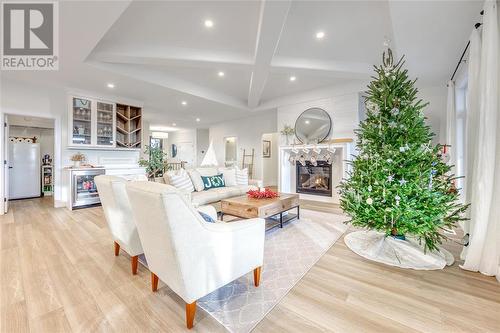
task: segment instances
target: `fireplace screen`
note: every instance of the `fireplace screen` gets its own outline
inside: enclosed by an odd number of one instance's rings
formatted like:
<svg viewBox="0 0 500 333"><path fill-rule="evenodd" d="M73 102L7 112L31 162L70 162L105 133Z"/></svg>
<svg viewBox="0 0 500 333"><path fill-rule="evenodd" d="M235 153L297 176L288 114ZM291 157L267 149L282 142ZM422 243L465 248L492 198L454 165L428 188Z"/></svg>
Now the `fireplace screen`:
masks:
<svg viewBox="0 0 500 333"><path fill-rule="evenodd" d="M296 164L297 173L296 186L296 193L315 194L313 195L331 196L332 192L331 185L331 165L323 161L318 161L316 167L309 162L304 166L298 162Z"/></svg>

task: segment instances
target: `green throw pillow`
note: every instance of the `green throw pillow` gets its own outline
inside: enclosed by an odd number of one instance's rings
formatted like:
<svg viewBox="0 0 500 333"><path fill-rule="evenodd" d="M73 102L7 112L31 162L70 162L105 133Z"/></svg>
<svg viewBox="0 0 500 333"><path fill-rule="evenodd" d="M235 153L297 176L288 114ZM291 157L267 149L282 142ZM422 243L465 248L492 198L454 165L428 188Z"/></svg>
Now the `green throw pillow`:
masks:
<svg viewBox="0 0 500 333"><path fill-rule="evenodd" d="M209 176L201 176L204 186L204 190L207 190L212 188L225 187L225 183L223 178L223 174L217 174L219 175Z"/></svg>

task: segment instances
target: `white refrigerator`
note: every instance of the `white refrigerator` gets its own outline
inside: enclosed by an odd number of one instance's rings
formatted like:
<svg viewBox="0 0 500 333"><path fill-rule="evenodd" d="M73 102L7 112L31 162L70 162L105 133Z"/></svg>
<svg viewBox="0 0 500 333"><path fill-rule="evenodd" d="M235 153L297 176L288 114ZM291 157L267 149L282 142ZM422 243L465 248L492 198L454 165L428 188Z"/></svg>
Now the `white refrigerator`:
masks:
<svg viewBox="0 0 500 333"><path fill-rule="evenodd" d="M39 197L41 194L41 190L40 147L38 143L18 143L10 142L9 147L9 199L15 199L35 197Z"/></svg>

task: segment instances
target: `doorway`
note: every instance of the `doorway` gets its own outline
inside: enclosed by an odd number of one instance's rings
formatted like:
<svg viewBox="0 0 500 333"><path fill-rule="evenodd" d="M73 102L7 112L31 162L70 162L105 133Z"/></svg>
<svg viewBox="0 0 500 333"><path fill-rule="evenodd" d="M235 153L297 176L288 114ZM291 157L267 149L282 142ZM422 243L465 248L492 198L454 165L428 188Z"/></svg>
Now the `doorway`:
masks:
<svg viewBox="0 0 500 333"><path fill-rule="evenodd" d="M54 187L54 154L55 150L54 127L55 123L53 119L37 117L13 115L5 115L4 149L5 163L5 175L4 192L5 198L4 211L7 212L10 200L20 200L41 197L48 197L50 201L53 201Z"/></svg>

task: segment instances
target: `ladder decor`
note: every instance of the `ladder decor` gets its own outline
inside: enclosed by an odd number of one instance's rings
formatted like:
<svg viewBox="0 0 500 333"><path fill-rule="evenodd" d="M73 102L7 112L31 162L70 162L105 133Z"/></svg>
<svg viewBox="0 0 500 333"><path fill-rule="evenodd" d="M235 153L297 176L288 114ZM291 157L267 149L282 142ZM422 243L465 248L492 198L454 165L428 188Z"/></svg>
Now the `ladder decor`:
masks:
<svg viewBox="0 0 500 333"><path fill-rule="evenodd" d="M242 164L242 169L248 168L248 173L249 179L253 179L253 175L254 157L254 150L252 147L251 154L247 154L246 151L246 149L243 149Z"/></svg>

